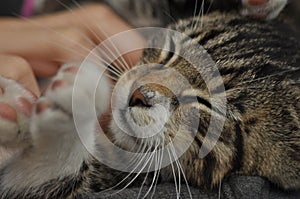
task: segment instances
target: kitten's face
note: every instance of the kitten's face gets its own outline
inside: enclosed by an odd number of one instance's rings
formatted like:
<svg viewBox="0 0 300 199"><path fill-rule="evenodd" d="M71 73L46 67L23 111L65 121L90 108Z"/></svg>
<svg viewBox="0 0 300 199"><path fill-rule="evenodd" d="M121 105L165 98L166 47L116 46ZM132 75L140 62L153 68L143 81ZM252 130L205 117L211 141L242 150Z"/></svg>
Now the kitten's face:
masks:
<svg viewBox="0 0 300 199"><path fill-rule="evenodd" d="M219 77L210 77L216 74L213 68L213 64L206 51L200 47L198 43L189 37L195 33L194 24L200 21L186 20L178 24L178 29L185 27L185 35L170 34L166 36L159 35L151 40L150 45L160 44L164 50L156 49L146 49L139 64L121 77L116 86L112 101L113 119L111 125L115 143L125 149L136 152L147 152L166 148L165 157L168 158L168 153L174 153L175 159L180 158L183 169L190 181L196 184L205 184L198 178L194 176L202 171L203 162L199 155L199 151L203 144L210 122L212 114L212 102L214 106L222 105L217 100L212 99L210 92L216 88L222 88L222 81ZM221 133L223 115L219 113L215 115L215 119L220 121L221 126L214 126L214 131ZM207 140L211 146L205 146L207 151L213 148L213 142L219 139L217 137ZM164 173L165 176L171 175L171 167L169 166ZM207 82L211 88L206 87ZM222 89L219 94L222 95Z"/></svg>
<svg viewBox="0 0 300 199"><path fill-rule="evenodd" d="M176 135L178 130L176 126L180 125L180 115L183 114L181 110L189 110L189 104L180 104L179 101L186 95L191 95L192 85L188 80L192 78L192 74L196 74L197 71L188 73L190 67L189 63L172 52L168 52L157 49L150 49L145 52L139 65L124 75L117 84L116 96L113 100L113 110L117 124L114 125L116 141L120 144L127 148L128 144L128 140L133 143L128 146L140 145L146 145L150 148L157 145L164 146ZM157 38L152 42L167 42L174 46L173 39L167 40L164 39L156 40ZM179 70L185 68L184 72L182 75ZM189 133L185 133L189 136L191 130L185 129ZM182 45L180 48L184 48Z"/></svg>

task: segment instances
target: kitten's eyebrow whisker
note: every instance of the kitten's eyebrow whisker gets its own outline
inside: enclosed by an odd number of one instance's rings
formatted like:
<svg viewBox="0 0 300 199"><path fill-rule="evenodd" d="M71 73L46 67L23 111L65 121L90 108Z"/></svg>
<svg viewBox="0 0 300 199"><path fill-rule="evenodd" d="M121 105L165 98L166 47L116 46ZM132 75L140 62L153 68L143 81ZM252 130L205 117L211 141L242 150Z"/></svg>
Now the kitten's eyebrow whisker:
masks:
<svg viewBox="0 0 300 199"><path fill-rule="evenodd" d="M74 14L81 22L84 26L85 27L94 35L98 42L101 42L102 40L90 26L85 23L82 17L78 17L80 16ZM59 0L57 0L60 4L73 13L74 13L73 9L68 6ZM83 10L83 7L75 1L73 0L72 1L72 3L78 7L78 8Z"/></svg>
<svg viewBox="0 0 300 199"><path fill-rule="evenodd" d="M73 43L74 43L84 50L90 53L92 53L93 56L97 57L97 58L105 63L107 63L107 62L96 54L94 53L96 52L91 52L90 49L87 48L78 43L73 40L68 38L62 34L52 29L39 24L34 23L32 20L25 18L22 19L29 21L27 22L33 23L33 24L49 30L53 32L62 36ZM48 40L46 40L46 41L58 46L68 51L81 57L82 57L86 56L73 49L67 47L61 44L54 41ZM116 74L115 72L111 70L106 67L103 69L106 69L113 73L117 76L120 77L121 73ZM116 81L117 81L117 79L110 76L110 78ZM55 59L51 61L56 61L61 59ZM86 40L87 38L86 36L82 34L82 37L83 35ZM71 60L66 60L63 62L68 62ZM102 63L99 65L102 66ZM20 17L22 17L21 15ZM93 45L95 45L94 43Z"/></svg>
<svg viewBox="0 0 300 199"><path fill-rule="evenodd" d="M116 57L116 61L126 70L130 70L130 66L129 66L124 58L120 52L120 51L116 46L112 40L108 37L107 33L106 33L102 30L100 26L97 26L98 30L107 38L105 41L109 41L109 42L112 46L116 52L116 54L113 53L115 52L112 52L111 48L110 48L105 45L103 45L110 53L111 55ZM121 55L119 56L121 60L117 59L119 58L115 56L117 55Z"/></svg>
<svg viewBox="0 0 300 199"><path fill-rule="evenodd" d="M91 53L100 60L108 64L106 65L111 65L103 59L97 55L92 51L86 47L85 47L79 43L67 37L63 34L53 29L46 26L33 21L33 20L24 17L20 15L16 15L20 18L32 24L40 27L55 33L61 36L67 40L79 46L80 48L88 53ZM53 43L61 48L65 49L81 57L85 57L86 56L82 54L74 50L75 49L68 48L65 46L56 42L48 40L45 41ZM94 45L96 48L96 44L90 39L85 35L82 33L79 34L92 46ZM115 74L115 72L111 71L113 73L117 76L119 77L120 75L124 73L124 71L121 71L115 67L114 68L114 69L116 72L117 70L119 75ZM70 9L69 7L60 2L62 4L67 8ZM116 80L115 78L112 79ZM69 59L68 61L70 61Z"/></svg>
<svg viewBox="0 0 300 199"><path fill-rule="evenodd" d="M105 56L102 58L107 60L106 63L111 66L113 66L112 62L114 61L105 51L98 46L97 47L96 49L99 54L100 52L100 55ZM120 75L124 73L126 70L127 69L123 70L122 69L117 67L113 67L114 69L114 70L118 71L118 72ZM122 68L124 68L123 66Z"/></svg>
<svg viewBox="0 0 300 199"><path fill-rule="evenodd" d="M96 59L95 61L90 59L88 61L97 65L98 66L99 66L105 70L109 70L108 71L113 73L118 77L120 77L120 75L116 74L113 70L107 67L105 67L103 66L103 62L106 62L100 58L99 58L101 62L98 62ZM56 61L64 63L69 62L69 60L57 59L52 60L55 61ZM104 73L105 75L114 80L117 81L117 78L114 77L106 73Z"/></svg>
<svg viewBox="0 0 300 199"><path fill-rule="evenodd" d="M194 18L195 22L192 27L193 30L196 30L199 25L199 21L200 23L200 28L202 28L203 24L204 7L204 0L203 0L201 4L201 6L199 10L199 12L197 16L197 19L196 17Z"/></svg>
<svg viewBox="0 0 300 199"><path fill-rule="evenodd" d="M129 70L115 55L112 51L111 48L108 47L106 43L105 45L103 41L102 43L100 43L97 47L97 51L102 54L101 55L105 56L105 58L109 61L107 62L113 63L115 61L120 67L118 69L120 72L121 70L123 74L124 72ZM107 52L103 51L105 50L109 51ZM102 48L100 47L104 47L104 49ZM111 41L108 39L107 39L107 40ZM117 67L114 68L117 69Z"/></svg>
<svg viewBox="0 0 300 199"><path fill-rule="evenodd" d="M84 26L85 27L95 36L99 43L101 40L98 36L90 27L89 25L88 27L87 23L84 23L84 20L82 18L75 14L74 13L73 9L64 3L60 0L55 0L65 8L74 14L75 17L76 15L77 19L79 19ZM75 2L73 1L75 0L72 0L73 3L77 5L79 3ZM79 4L80 9L82 9L82 8ZM92 41L91 38L90 40ZM95 45L96 47L96 44Z"/></svg>
<svg viewBox="0 0 300 199"><path fill-rule="evenodd" d="M200 24L201 22L200 27L203 28L203 23L204 9L204 1L202 1L201 10L201 15Z"/></svg>
<svg viewBox="0 0 300 199"><path fill-rule="evenodd" d="M207 9L206 15L207 14L208 14L211 8L214 1L215 0L210 0L210 3Z"/></svg>
<svg viewBox="0 0 300 199"><path fill-rule="evenodd" d="M110 75L106 74L105 75L116 82L118 81L118 79Z"/></svg>
<svg viewBox="0 0 300 199"><path fill-rule="evenodd" d="M169 11L165 10L164 9L164 14L168 17L174 22L172 23L176 23L177 22L173 16L171 14L171 9L169 3L168 6Z"/></svg>
<svg viewBox="0 0 300 199"><path fill-rule="evenodd" d="M63 37L67 40L77 45L83 50L89 53L91 53L91 50L86 47L85 47L79 43L65 36L64 34L60 33L59 32L45 26L40 24L38 24L27 18L20 16L21 17L25 20L33 24L41 27L46 29L59 35ZM56 45L73 53L78 55L79 56L83 56L84 58L84 55L76 51L56 42L48 40L45 41L50 42ZM98 58L106 63L103 59L93 52L92 51L92 55Z"/></svg>
<svg viewBox="0 0 300 199"><path fill-rule="evenodd" d="M106 70L108 70L118 77L119 77L125 72L120 70L118 70L120 69L116 67L108 61L107 62L104 56L102 59L102 57L98 57L99 60L103 62L103 63L107 65L108 66L103 67L106 68L108 69ZM105 56L107 55L103 54L102 56L104 55Z"/></svg>
<svg viewBox="0 0 300 199"><path fill-rule="evenodd" d="M85 23L84 22L82 19L82 17L79 17L77 16L81 21L84 26L93 34L100 44L104 39L103 39L98 35L97 34L92 28ZM74 4L75 5L84 12L85 16L91 20L93 20L88 16L90 15L87 15L84 7L83 7L77 2L73 0L72 1ZM124 63L122 62L121 62L117 59L118 64L124 68L124 64L126 65L126 62L123 58ZM104 45L103 45L109 52L112 56L114 55L109 47L108 47ZM97 27L102 34L106 37L107 37L108 39L107 34L105 34L97 25ZM113 43L111 43L115 49L116 49L116 48Z"/></svg>
<svg viewBox="0 0 300 199"><path fill-rule="evenodd" d="M198 0L196 0L195 3L195 5L193 6L195 6L193 14L193 19L196 17L198 4ZM192 24L192 29L194 29L195 24L193 24L197 22L194 20Z"/></svg>

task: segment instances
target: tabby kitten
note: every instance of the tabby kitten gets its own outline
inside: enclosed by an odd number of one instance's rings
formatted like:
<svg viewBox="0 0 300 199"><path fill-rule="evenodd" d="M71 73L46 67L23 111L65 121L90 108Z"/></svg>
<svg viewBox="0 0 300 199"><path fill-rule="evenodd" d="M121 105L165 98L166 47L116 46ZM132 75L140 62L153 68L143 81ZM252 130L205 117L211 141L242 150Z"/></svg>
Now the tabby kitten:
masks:
<svg viewBox="0 0 300 199"><path fill-rule="evenodd" d="M215 12L200 18L191 18L179 21L168 27L188 36L179 37L175 34L155 35L149 44L163 44L168 51L157 49L145 49L139 65L121 76L118 84L124 84L123 90L112 97L113 110L118 117L112 120L106 135L118 146L128 151L137 152L153 151L174 143L172 152L162 156L172 159L185 143L192 139L192 142L179 158L178 162L167 165L160 171L159 175L147 176L162 181L174 181L174 176L183 175L190 185L208 189L214 188L227 176L236 174L257 175L264 177L283 189L291 190L300 188L300 129L300 81L300 43L289 26L279 20L267 22L243 17L236 13L221 13ZM16 82L0 77L2 91L0 107L6 106L7 113L1 113L0 127L1 131L0 138L1 145L19 150L13 157L1 164L0 177L0 188L1 198L72 198L82 193L96 192L112 187L117 184L122 187L135 177L127 177L127 173L112 169L98 161L90 152L95 152L104 145L97 146L95 129L96 119L88 114L89 110L86 105L95 103L96 113L101 116L107 109L109 105L110 92L108 78L102 77L93 100L94 93L93 84L103 72L94 64L90 62L85 69L79 69L73 63L63 66L42 97L35 102L35 97ZM139 138L134 130L138 126L159 123L155 118L160 118L163 113L167 116L162 130L148 138ZM130 162L107 148L102 157ZM203 157L199 156L200 148L208 148L216 137L217 142L209 153ZM215 116L217 124L208 135L208 131L211 116ZM81 126L75 126L74 110L82 117ZM72 96L73 88L77 90L73 100L81 105L72 110ZM218 71L212 71L207 52L216 64ZM17 114L17 118L8 120L5 116L12 110ZM218 100L219 96L227 96L225 109ZM181 165L182 173L172 170L176 163ZM26 107L34 106L32 114L28 114ZM185 87L181 82L183 78L191 86ZM75 80L76 75L83 84L76 85ZM125 133L126 128L132 129L131 136ZM223 128L217 125L225 118ZM178 89L179 93L171 90L166 86ZM186 60L194 60L193 64ZM205 136L209 142L204 142ZM218 79L218 72L222 78ZM200 43L205 50L199 47ZM116 122L121 121L121 125Z"/></svg>

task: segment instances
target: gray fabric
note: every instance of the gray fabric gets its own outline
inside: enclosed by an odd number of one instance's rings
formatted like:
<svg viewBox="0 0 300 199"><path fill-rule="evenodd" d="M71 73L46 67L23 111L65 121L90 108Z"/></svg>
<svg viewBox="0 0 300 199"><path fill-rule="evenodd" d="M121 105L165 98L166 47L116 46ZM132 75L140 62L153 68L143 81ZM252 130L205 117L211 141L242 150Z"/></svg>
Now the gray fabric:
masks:
<svg viewBox="0 0 300 199"><path fill-rule="evenodd" d="M277 188L262 178L253 176L232 176L222 182L221 189L212 191L202 191L196 188L190 187L190 190L193 198L209 199L214 198L235 199L254 199L258 198L263 199L300 199L300 191L294 191L286 192ZM133 199L138 198L139 188L130 188L126 189L119 193L117 193L117 190L112 190L107 192L99 193L87 196L82 196L79 198L102 199ZM153 198L166 199L171 199L176 198L176 191L174 185L170 183L168 184L161 184L157 186ZM181 190L180 198L190 198L188 191L186 186L182 185ZM144 187L142 190L139 198L144 195L148 191L148 187ZM151 191L147 198L151 198L152 194Z"/></svg>

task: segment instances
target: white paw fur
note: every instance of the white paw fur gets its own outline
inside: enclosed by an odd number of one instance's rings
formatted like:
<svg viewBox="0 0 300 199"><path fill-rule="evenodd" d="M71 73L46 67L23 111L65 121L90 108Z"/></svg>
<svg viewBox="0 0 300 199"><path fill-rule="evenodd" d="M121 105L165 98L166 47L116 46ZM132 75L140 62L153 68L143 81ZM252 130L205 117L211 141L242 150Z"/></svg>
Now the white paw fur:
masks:
<svg viewBox="0 0 300 199"><path fill-rule="evenodd" d="M7 105L12 109L13 109L16 115L16 120L12 121L8 119L0 117L0 145L4 147L11 148L19 147L27 145L30 140L28 131L29 131L28 123L30 112L30 107L35 103L36 97L22 86L13 80L5 78L0 75L0 85L1 91L0 98L0 102ZM20 100L21 99L26 101L24 105Z"/></svg>
<svg viewBox="0 0 300 199"><path fill-rule="evenodd" d="M37 186L49 180L73 174L79 171L83 161L90 155L86 148L93 151L94 145L95 124L97 121L97 117L93 118L84 118L85 114L83 116L84 126L79 127L85 130L85 134L79 136L73 118L72 100L73 89L76 89L76 101L84 103L93 103L94 90L89 89L97 82L97 80L101 74L101 69L93 64L89 63L85 67L77 72L73 64L68 64L62 67L58 73L53 79L51 84L42 97L38 99L33 111L30 122L30 131L32 139L32 147L28 148L20 155L11 159L9 163L5 165L4 175L2 176L1 183L5 188L18 189L33 186ZM102 77L97 88L95 95L97 113L101 115L108 107L110 95L109 88L109 83L105 77ZM81 80L82 82L74 87L74 82L76 78ZM77 104L77 107L83 114L86 110L81 110L81 106Z"/></svg>

